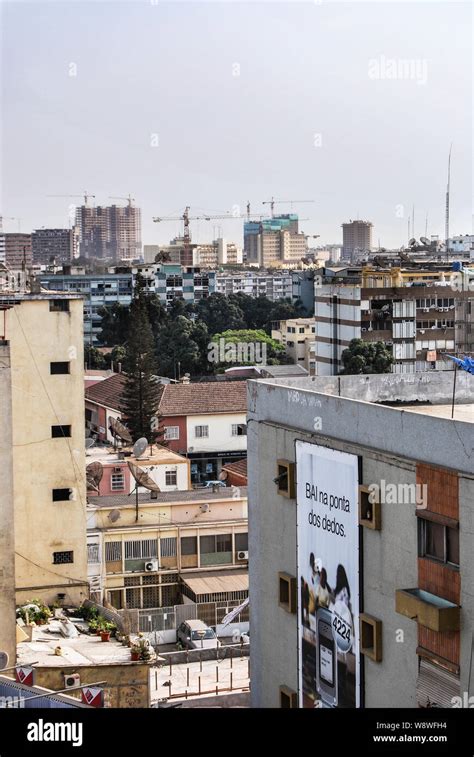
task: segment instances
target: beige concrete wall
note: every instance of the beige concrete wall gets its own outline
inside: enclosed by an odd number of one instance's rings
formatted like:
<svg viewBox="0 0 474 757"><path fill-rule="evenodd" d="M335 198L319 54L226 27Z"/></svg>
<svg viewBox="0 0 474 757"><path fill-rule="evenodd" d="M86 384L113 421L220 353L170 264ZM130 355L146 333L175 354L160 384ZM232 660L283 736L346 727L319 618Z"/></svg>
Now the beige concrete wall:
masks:
<svg viewBox="0 0 474 757"><path fill-rule="evenodd" d="M116 665L109 665L50 667L36 667L36 684L54 690L60 690L64 688L64 674L80 674L80 684L105 681L104 690L105 706L115 708L147 708L150 704L149 678L150 670L149 664L136 662L135 663ZM80 699L80 692L70 692L72 696Z"/></svg>
<svg viewBox="0 0 474 757"><path fill-rule="evenodd" d="M2 424L0 436L0 467L1 475L0 500L0 651L8 653L8 665L14 664L16 652L15 605L15 557L13 505L13 471L11 385L10 358L9 346L0 344L0 417Z"/></svg>
<svg viewBox="0 0 474 757"><path fill-rule="evenodd" d="M17 601L39 596L52 604L59 593L65 593L67 603L79 602L87 596L85 458L84 439L83 316L83 299L69 299L70 312L51 312L48 298L34 298L21 301L7 312L7 333L11 345L13 416L13 457ZM69 375L50 375L50 361L70 361ZM74 551L73 564L53 565L53 552ZM52 488L71 488L73 497L68 501L52 502ZM71 438L51 438L51 425L71 425Z"/></svg>

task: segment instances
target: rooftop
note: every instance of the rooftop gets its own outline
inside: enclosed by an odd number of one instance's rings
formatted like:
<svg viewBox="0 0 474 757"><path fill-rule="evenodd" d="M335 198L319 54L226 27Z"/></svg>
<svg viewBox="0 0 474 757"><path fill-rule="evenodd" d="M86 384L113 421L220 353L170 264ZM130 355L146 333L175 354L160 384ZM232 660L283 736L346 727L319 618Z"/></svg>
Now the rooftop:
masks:
<svg viewBox="0 0 474 757"><path fill-rule="evenodd" d="M112 465L123 464L129 461L139 466L147 467L154 465L188 463L187 458L174 452L163 446L153 444L150 452L150 446L140 458L136 458L132 453L124 457L123 453L132 452L132 447L122 447L118 450L113 448L113 446L97 446L89 448L86 452L86 463L99 462L105 465Z"/></svg>
<svg viewBox="0 0 474 757"><path fill-rule="evenodd" d="M33 638L31 642L23 641L17 645L18 664L24 666L35 662L35 667L54 667L63 668L67 666L79 667L80 666L120 664L131 664L130 649L112 639L107 643L102 643L100 636L93 636L80 633L77 638L66 638L58 631L54 633L54 629L58 627L58 623L54 621L42 626L36 626L33 631ZM55 649L61 646L61 655L55 655Z"/></svg>
<svg viewBox="0 0 474 757"><path fill-rule="evenodd" d="M164 386L159 405L159 411L162 416L169 416L196 415L218 413L245 413L247 409L247 381L234 381L232 382L204 382L185 384L168 384Z"/></svg>
<svg viewBox="0 0 474 757"><path fill-rule="evenodd" d="M235 487L219 487L215 493L211 487L203 487L203 488L185 491L158 492L155 498L151 498L150 492L139 494L138 499L139 504L171 504L197 502L215 502L235 499ZM125 494L114 494L116 495L98 496L88 496L89 503L98 507L106 508L127 507L135 507L136 498ZM241 498L247 498L247 487L238 487L238 491Z"/></svg>
<svg viewBox="0 0 474 757"><path fill-rule="evenodd" d="M121 398L124 390L125 380L124 374L118 373L111 376L85 389L85 396L86 400L90 400L98 404L106 406L113 409L121 410Z"/></svg>

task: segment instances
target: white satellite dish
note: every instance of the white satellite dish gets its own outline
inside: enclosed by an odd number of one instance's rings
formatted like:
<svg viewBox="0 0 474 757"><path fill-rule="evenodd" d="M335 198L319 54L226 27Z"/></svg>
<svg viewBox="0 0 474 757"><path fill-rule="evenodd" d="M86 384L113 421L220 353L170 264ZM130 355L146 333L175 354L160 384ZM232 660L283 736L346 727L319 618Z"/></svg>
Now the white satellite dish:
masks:
<svg viewBox="0 0 474 757"><path fill-rule="evenodd" d="M90 448L94 445L94 439L90 437L86 437L85 442L85 446L86 450Z"/></svg>
<svg viewBox="0 0 474 757"><path fill-rule="evenodd" d="M140 458L145 451L148 445L148 440L144 437L137 440L133 446L133 453L136 458Z"/></svg>

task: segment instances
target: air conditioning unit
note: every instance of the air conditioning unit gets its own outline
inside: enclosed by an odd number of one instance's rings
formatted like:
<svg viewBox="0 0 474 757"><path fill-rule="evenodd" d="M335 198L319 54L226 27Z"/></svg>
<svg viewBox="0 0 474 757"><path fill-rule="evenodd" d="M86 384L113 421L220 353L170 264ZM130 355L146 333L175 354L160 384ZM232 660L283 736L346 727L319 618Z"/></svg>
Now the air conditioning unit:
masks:
<svg viewBox="0 0 474 757"><path fill-rule="evenodd" d="M81 681L80 680L80 675L76 673L74 674L65 674L64 677L64 686L66 689L73 688L79 686L80 686Z"/></svg>
<svg viewBox="0 0 474 757"><path fill-rule="evenodd" d="M239 551L237 554L237 559L240 561L248 561L248 555L249 555L248 551Z"/></svg>
<svg viewBox="0 0 474 757"><path fill-rule="evenodd" d="M159 570L159 565L158 560L152 560L145 562L144 568L145 572L155 572Z"/></svg>
<svg viewBox="0 0 474 757"><path fill-rule="evenodd" d="M429 308L423 308L423 312L426 313L430 312L429 311Z"/></svg>

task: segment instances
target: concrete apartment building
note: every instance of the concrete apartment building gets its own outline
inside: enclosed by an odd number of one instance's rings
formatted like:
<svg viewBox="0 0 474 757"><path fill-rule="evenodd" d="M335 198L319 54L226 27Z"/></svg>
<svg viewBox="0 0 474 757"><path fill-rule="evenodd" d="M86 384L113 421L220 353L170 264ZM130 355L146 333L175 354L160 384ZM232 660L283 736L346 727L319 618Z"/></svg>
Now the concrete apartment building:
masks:
<svg viewBox="0 0 474 757"><path fill-rule="evenodd" d="M78 230L79 238L79 252L81 257L90 258L107 259L118 262L122 260L140 260L142 256L141 227L141 210L130 202L125 206L100 206L94 207L86 205L76 208L75 224Z"/></svg>
<svg viewBox="0 0 474 757"><path fill-rule="evenodd" d="M33 264L32 247L32 235L24 233L4 233L5 258L4 262L10 270L21 270L29 267Z"/></svg>
<svg viewBox="0 0 474 757"><path fill-rule="evenodd" d="M325 284L315 287L314 322L315 320L314 350L315 372L317 376L338 374L343 367L341 359L342 353L348 346L352 339L361 337L361 292L360 287Z"/></svg>
<svg viewBox="0 0 474 757"><path fill-rule="evenodd" d="M273 301L284 298L292 298L293 292L293 280L290 272L280 272L276 273L249 271L244 271L237 273L218 273L216 277L216 292L223 294L227 296L241 292L253 297L264 296Z"/></svg>
<svg viewBox="0 0 474 757"><path fill-rule="evenodd" d="M58 264L70 264L79 253L78 246L78 231L74 228L72 229L39 229L32 232L32 250L33 262L42 265L48 265L53 261Z"/></svg>
<svg viewBox="0 0 474 757"><path fill-rule="evenodd" d="M212 489L183 491L139 494L138 522L136 518L135 498L117 494L100 497L89 495L88 516L88 564L91 587L97 600L110 602L115 608L143 609L224 601L241 601L248 596L248 532L246 488L225 487L214 493ZM144 630L153 630L146 624Z"/></svg>
<svg viewBox="0 0 474 757"><path fill-rule="evenodd" d="M307 245L306 236L298 231L298 214L284 214L257 222L250 221L244 222L244 253L246 264L257 265L261 267L272 267L291 262L300 262L307 252Z"/></svg>
<svg viewBox="0 0 474 757"><path fill-rule="evenodd" d="M363 252L371 251L372 245L372 232L373 224L368 221L356 220L347 222L342 224L343 234L343 243L341 256L342 260L354 261L356 251Z"/></svg>
<svg viewBox="0 0 474 757"><path fill-rule="evenodd" d="M0 616L2 620L0 624L0 649L6 653L8 659L3 667L7 667L15 661L16 655L15 553L14 516L13 467L13 431L12 408L12 379L10 346L6 333L5 310L0 315L0 417L2 421L2 433L0 437L0 456L2 475L2 484L0 488L0 564L2 568L0 572Z"/></svg>
<svg viewBox="0 0 474 757"><path fill-rule="evenodd" d="M192 258L192 266L203 268L217 268L222 265L241 265L243 261L243 256L242 249L232 242L228 242L225 238L221 237L208 244L196 243L191 243L190 247ZM144 259L145 263L154 263L159 255L168 255L170 263L181 265L188 267L184 259L184 240L181 238L177 238L171 241L169 245L144 245Z"/></svg>
<svg viewBox="0 0 474 757"><path fill-rule="evenodd" d="M472 451L472 376L462 371L458 373L454 420L451 416L452 373L440 372L406 375L320 377L249 382L249 499L252 704L256 707L353 707L380 708L453 707L453 697L473 696L472 663L473 596L474 470Z"/></svg>
<svg viewBox="0 0 474 757"><path fill-rule="evenodd" d="M2 380L10 373L11 403L5 409L3 434L12 438L12 461L8 459L8 450L2 449L2 470L6 469L6 485L9 486L8 465L12 466L13 492L12 497L14 520L9 524L14 528L15 558L15 585L17 603L37 596L51 604L63 599L67 604L80 603L88 594L85 530L86 526L86 495L84 475L84 403L82 299L79 295L18 293L1 292L0 299L3 359L10 359ZM1 392L4 405L8 395Z"/></svg>
<svg viewBox="0 0 474 757"><path fill-rule="evenodd" d="M271 337L285 346L285 352L291 359L294 364L303 366L307 370L310 375L315 375L315 318L299 318L295 319L290 319L272 324Z"/></svg>
<svg viewBox="0 0 474 757"><path fill-rule="evenodd" d="M193 303L206 298L216 290L216 272L203 270L199 267L184 267L180 265L162 264L155 267L155 291L163 305L170 306L174 298L184 299L188 303Z"/></svg>

